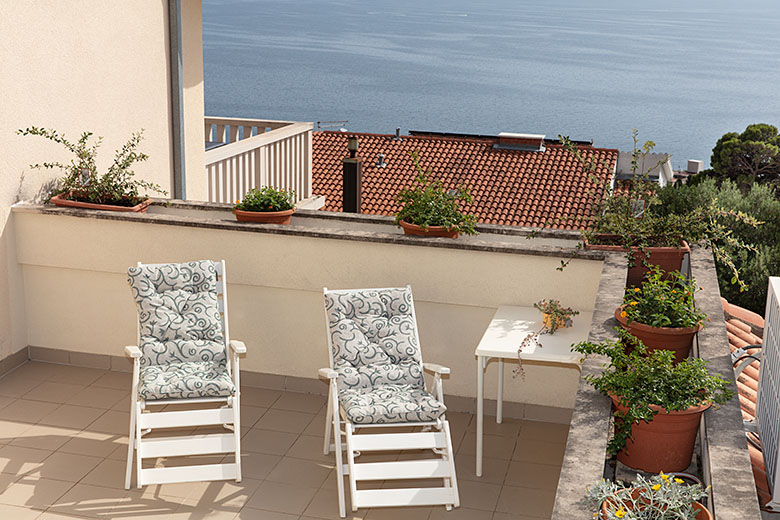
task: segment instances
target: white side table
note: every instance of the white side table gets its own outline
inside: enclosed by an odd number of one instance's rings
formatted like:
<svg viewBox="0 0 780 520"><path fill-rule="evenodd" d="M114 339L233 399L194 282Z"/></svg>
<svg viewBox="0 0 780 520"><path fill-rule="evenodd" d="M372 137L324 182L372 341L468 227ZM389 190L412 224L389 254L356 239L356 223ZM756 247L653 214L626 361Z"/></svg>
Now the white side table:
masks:
<svg viewBox="0 0 780 520"><path fill-rule="evenodd" d="M498 379L496 421L502 423L504 359L518 359L517 349L529 334L540 330L542 326L541 312L534 307L514 306L500 306L475 351L477 358L477 417L476 476L482 476L483 439L484 374L488 359L498 358ZM526 347L520 355L521 360L537 361L565 365L574 365L579 368L580 354L571 352L571 345L587 339L592 319L592 312L582 312L573 318L573 325L567 328L557 329L553 335L545 334L539 336L540 349L535 343Z"/></svg>

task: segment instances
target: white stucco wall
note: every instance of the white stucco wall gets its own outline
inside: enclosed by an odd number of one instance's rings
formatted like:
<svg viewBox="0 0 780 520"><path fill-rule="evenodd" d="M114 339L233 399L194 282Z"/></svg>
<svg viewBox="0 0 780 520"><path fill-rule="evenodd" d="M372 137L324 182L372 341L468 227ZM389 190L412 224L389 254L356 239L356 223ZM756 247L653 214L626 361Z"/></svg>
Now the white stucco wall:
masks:
<svg viewBox="0 0 780 520"><path fill-rule="evenodd" d="M159 0L140 0L129 2L108 2L97 0L0 3L0 360L27 345L21 270L16 266L10 206L17 201L35 199L44 183L62 175L58 172L29 169L31 163L47 161L69 161L68 151L41 138L15 136L15 130L33 125L56 129L75 141L82 131L89 130L105 138L98 159L98 167L103 171L113 158L114 151L125 143L131 132L144 129L145 138L140 149L149 155L150 159L134 168L138 177L158 183L170 192L172 173L167 1ZM191 198L205 199L205 179L203 173L203 88L200 1L182 1L187 166L193 185L189 190Z"/></svg>
<svg viewBox="0 0 780 520"><path fill-rule="evenodd" d="M126 269L137 262L160 263L206 258L227 260L231 337L246 341L249 352L241 367L250 371L314 378L317 369L328 364L321 288L385 287L412 284L425 360L451 366L453 373L446 385L448 394L475 397L476 365L474 350L497 307L503 304L528 305L543 298L556 298L577 309L592 310L603 262L590 260L575 260L562 272L555 270L561 259L553 257L285 235L49 215L21 209L14 212L17 260L22 267L29 345L120 356L124 345L136 342L136 312L126 281ZM578 369L525 364L526 380L514 379L507 373L506 396L508 400L571 409L579 377ZM487 396L495 393L495 367L489 368Z"/></svg>

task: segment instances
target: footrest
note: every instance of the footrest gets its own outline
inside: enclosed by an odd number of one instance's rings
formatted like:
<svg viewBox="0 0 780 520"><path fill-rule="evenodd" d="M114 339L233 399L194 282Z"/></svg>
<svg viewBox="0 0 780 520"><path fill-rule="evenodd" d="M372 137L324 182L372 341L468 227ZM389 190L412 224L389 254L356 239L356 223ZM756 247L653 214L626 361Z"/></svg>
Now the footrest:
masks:
<svg viewBox="0 0 780 520"><path fill-rule="evenodd" d="M139 457L146 458L223 453L235 452L235 433L226 433L224 434L208 434L188 436L166 437L141 439L139 445Z"/></svg>
<svg viewBox="0 0 780 520"><path fill-rule="evenodd" d="M385 451L446 448L446 437L444 432L437 431L435 432L397 433L389 434L361 434L352 436L351 448L355 451Z"/></svg>
<svg viewBox="0 0 780 520"><path fill-rule="evenodd" d="M394 489L356 490L356 507L362 507L418 506L445 505L455 504L455 500L453 488L440 488L406 488Z"/></svg>
<svg viewBox="0 0 780 520"><path fill-rule="evenodd" d="M141 470L140 481L143 485L165 483L172 483L205 481L226 480L235 479L237 475L236 467L236 463L228 463L224 464L216 464L144 469Z"/></svg>
<svg viewBox="0 0 780 520"><path fill-rule="evenodd" d="M425 460L417 460L353 464L354 479L359 481L368 480L420 479L434 478L446 478L451 477L450 472L450 466L448 461L444 459L427 459Z"/></svg>

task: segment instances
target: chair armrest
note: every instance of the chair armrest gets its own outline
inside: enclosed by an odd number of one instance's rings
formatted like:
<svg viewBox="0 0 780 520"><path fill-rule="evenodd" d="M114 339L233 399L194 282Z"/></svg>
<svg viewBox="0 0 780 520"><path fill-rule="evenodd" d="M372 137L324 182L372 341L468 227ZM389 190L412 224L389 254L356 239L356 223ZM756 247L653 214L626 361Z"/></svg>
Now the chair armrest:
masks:
<svg viewBox="0 0 780 520"><path fill-rule="evenodd" d="M322 368L318 370L318 374L321 378L325 378L331 380L335 379L338 377L338 373L334 370L330 368Z"/></svg>
<svg viewBox="0 0 780 520"><path fill-rule="evenodd" d="M139 359L142 355L142 353L139 347L135 346L127 346L126 345L125 350L126 355L134 359Z"/></svg>
<svg viewBox="0 0 780 520"><path fill-rule="evenodd" d="M244 342L237 340L230 340L229 345L232 351L237 354L246 354L247 350Z"/></svg>
<svg viewBox="0 0 780 520"><path fill-rule="evenodd" d="M423 368L428 371L444 375L450 374L450 368L440 365L432 363L427 363L423 363Z"/></svg>

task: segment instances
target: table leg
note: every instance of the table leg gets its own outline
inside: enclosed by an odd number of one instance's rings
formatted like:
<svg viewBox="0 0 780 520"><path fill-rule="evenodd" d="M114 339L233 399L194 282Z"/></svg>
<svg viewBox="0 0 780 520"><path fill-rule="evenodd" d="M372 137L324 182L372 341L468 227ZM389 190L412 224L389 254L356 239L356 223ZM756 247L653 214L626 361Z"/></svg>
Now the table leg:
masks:
<svg viewBox="0 0 780 520"><path fill-rule="evenodd" d="M498 361L497 390L496 419L496 423L502 423L503 393L504 373L504 363L503 359L499 358Z"/></svg>
<svg viewBox="0 0 780 520"><path fill-rule="evenodd" d="M477 360L477 413L476 452L476 476L481 477L482 475L483 449L483 400L484 378L484 358L478 355Z"/></svg>

